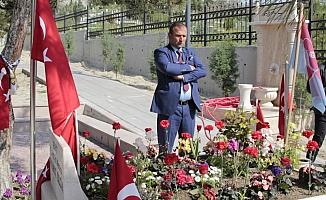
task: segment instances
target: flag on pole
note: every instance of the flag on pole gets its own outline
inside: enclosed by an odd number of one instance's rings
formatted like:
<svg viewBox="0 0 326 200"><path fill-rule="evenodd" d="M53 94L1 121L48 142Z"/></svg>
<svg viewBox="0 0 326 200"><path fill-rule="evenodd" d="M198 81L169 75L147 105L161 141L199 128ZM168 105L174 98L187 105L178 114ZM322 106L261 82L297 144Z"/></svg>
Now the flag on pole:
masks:
<svg viewBox="0 0 326 200"><path fill-rule="evenodd" d="M322 113L325 113L326 99L325 94L320 74L320 70L319 70L312 42L308 29L307 25L304 19L302 21L301 31L300 46L299 50L298 67L298 72L301 73L307 74L309 79L309 84L312 97L312 105ZM294 49L292 49L290 61L290 66L294 66Z"/></svg>
<svg viewBox="0 0 326 200"><path fill-rule="evenodd" d="M59 136L62 136L70 147L75 163L78 162L77 132L75 124L75 110L79 107L80 103L66 54L62 43L60 37L52 12L49 2L49 0L36 0L35 19L35 23L31 56L33 59L44 63L47 87L48 103L52 129L55 134ZM36 191L36 198L41 200L41 186L43 182L50 179L50 176L46 176L49 172L49 160L38 180Z"/></svg>
<svg viewBox="0 0 326 200"><path fill-rule="evenodd" d="M120 149L118 141L116 143L114 159L110 179L108 198L106 199L111 200L139 200L141 199L139 193L135 184L132 177L132 174L128 167Z"/></svg>
<svg viewBox="0 0 326 200"><path fill-rule="evenodd" d="M284 138L285 134L285 99L284 94L285 96L284 87L285 83L284 73L282 76L281 82L281 86L279 94L279 117L278 122L279 136L282 138Z"/></svg>
<svg viewBox="0 0 326 200"><path fill-rule="evenodd" d="M7 65L6 64L2 58L2 56L0 56L0 131L2 131L9 128L10 114L10 110L9 106L10 102L10 79L8 71L5 65Z"/></svg>
<svg viewBox="0 0 326 200"><path fill-rule="evenodd" d="M258 100L256 107L256 116L258 121L256 125L256 131L258 131L262 129L263 128L269 128L269 123L264 121L264 117L262 112L260 104L261 104L260 100Z"/></svg>

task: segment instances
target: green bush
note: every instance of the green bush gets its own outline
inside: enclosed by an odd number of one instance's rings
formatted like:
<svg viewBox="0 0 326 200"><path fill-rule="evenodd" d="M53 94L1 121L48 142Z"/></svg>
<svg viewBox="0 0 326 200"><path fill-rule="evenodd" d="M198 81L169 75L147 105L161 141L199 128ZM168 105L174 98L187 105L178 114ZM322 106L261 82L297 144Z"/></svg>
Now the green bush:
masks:
<svg viewBox="0 0 326 200"><path fill-rule="evenodd" d="M209 67L212 73L213 73L212 78L222 89L224 94L224 96L228 96L236 90L236 79L239 77L237 59L236 61L237 56L235 52L235 44L230 41L223 41L217 43L215 48L213 52L210 57L210 62Z"/></svg>

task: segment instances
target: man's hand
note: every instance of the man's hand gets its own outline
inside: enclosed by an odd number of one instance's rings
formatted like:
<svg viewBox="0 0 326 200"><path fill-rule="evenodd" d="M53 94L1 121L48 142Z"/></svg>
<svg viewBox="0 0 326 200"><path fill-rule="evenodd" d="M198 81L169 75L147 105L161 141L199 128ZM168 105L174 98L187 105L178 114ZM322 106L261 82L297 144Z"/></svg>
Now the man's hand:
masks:
<svg viewBox="0 0 326 200"><path fill-rule="evenodd" d="M179 75L177 76L173 76L173 79L178 80L183 80L184 76L183 78L183 75Z"/></svg>

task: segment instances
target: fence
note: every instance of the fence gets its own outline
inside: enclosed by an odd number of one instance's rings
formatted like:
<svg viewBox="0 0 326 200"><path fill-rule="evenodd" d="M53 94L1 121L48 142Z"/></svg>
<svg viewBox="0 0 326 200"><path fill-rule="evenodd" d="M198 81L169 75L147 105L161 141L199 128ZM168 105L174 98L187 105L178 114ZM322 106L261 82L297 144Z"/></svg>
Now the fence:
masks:
<svg viewBox="0 0 326 200"><path fill-rule="evenodd" d="M174 15L166 8L162 8L159 13L153 13L144 11L140 13L130 10L120 12L112 13L103 12L94 14L88 9L65 15L56 17L59 31L65 32L69 30L75 30L86 29L86 39L90 38L99 37L106 33L117 35L136 35L154 32L166 32L170 23L176 21L181 21L185 22L185 15ZM256 34L252 29L251 24L255 9L255 5L252 4L253 0L247 0L239 3L221 7L219 6L213 7L204 5L201 10L193 11L191 15L191 42L196 46L208 46L217 41L229 39L241 44L253 44L256 40ZM316 55L319 60L326 60L326 19L325 14L321 15L313 15L311 1L309 1L306 7L308 18L311 22L309 27L314 43ZM260 2L260 7L275 5L282 5L288 3L287 1L278 1L278 3L269 3L265 0Z"/></svg>

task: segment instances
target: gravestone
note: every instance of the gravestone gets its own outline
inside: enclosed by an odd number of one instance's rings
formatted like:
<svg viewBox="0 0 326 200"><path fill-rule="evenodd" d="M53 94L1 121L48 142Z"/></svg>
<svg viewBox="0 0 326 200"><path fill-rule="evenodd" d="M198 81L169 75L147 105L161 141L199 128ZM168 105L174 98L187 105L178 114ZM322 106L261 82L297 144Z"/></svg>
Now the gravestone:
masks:
<svg viewBox="0 0 326 200"><path fill-rule="evenodd" d="M51 200L88 200L85 194L81 188L78 176L72 154L70 148L63 138L56 135L52 133L50 136L50 171L51 181L43 182L42 189L42 199Z"/></svg>

